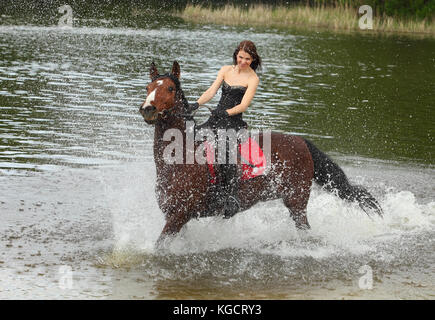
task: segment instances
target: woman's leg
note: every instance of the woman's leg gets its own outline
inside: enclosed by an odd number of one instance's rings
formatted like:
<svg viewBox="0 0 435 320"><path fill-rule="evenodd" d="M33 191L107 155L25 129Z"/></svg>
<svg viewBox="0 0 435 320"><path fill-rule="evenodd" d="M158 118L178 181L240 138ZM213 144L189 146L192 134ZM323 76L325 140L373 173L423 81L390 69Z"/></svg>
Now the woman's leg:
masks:
<svg viewBox="0 0 435 320"><path fill-rule="evenodd" d="M239 180L236 164L224 164L220 166L220 176L222 180L221 183L222 197L224 200L224 209L225 207L224 216L225 218L229 218L236 214L239 210L240 206L238 194L239 186Z"/></svg>

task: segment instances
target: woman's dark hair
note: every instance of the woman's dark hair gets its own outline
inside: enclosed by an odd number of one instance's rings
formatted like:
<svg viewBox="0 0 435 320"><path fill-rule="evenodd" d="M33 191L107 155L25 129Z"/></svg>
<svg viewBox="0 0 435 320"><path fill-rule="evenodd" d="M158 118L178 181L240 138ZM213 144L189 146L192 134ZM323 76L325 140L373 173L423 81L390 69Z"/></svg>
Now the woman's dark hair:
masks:
<svg viewBox="0 0 435 320"><path fill-rule="evenodd" d="M233 54L233 64L237 66L237 56L240 50L242 50L249 54L252 58L253 60L250 66L255 72L258 66L259 67L261 68L261 62L262 64L261 58L257 53L255 44L251 41L247 40L245 40L240 43L236 49Z"/></svg>

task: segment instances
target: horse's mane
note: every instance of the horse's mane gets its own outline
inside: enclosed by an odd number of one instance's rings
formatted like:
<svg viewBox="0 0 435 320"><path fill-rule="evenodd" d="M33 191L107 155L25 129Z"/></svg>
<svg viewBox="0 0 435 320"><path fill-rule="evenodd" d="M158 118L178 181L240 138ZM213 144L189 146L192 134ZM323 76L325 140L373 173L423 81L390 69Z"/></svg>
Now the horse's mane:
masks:
<svg viewBox="0 0 435 320"><path fill-rule="evenodd" d="M164 74L155 76L152 78L152 82L153 82L159 79L164 78L169 78L175 83L176 87L177 90L181 90L181 84L178 78L179 77L177 77L171 73L168 73Z"/></svg>

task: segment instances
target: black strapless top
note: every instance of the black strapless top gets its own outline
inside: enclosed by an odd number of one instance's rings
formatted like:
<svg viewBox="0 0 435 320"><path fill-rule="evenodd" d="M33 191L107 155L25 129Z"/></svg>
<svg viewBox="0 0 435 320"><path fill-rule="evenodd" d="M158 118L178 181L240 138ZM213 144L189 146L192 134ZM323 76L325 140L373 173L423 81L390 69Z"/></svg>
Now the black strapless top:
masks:
<svg viewBox="0 0 435 320"><path fill-rule="evenodd" d="M226 110L230 109L239 104L240 104L247 89L247 87L239 86L231 86L223 80L222 91L222 95L220 100L216 109ZM222 120L223 119L218 119L212 115L206 122L196 127L197 130L204 128L221 129L227 129L232 128L238 130L243 128L247 129L248 126L246 122L242 120L242 113L236 115L228 117L228 119Z"/></svg>
<svg viewBox="0 0 435 320"><path fill-rule="evenodd" d="M240 104L247 89L247 87L241 86L230 86L224 79L222 87L222 95L220 100L217 106L217 109L221 109L225 110L230 109L239 104ZM238 114L230 117L229 127L239 127L242 123L240 122L246 123L242 119L242 113Z"/></svg>

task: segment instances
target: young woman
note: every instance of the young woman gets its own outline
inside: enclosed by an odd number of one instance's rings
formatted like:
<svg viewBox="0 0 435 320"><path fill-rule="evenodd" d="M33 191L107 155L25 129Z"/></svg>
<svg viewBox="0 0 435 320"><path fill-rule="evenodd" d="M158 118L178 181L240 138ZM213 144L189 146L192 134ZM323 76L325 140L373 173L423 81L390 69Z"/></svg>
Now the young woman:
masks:
<svg viewBox="0 0 435 320"><path fill-rule="evenodd" d="M190 108L195 109L201 105L206 103L214 97L218 90L222 86L222 95L217 107L212 113L211 117L207 121L202 127L209 127L213 129L232 129L239 130L242 128L247 128L247 124L242 118L243 112L247 110L254 96L259 83L259 79L256 73L257 68L261 66L261 59L257 52L255 45L252 41L245 40L240 43L233 54L233 65L227 65L222 67L219 71L216 79L212 84ZM233 164L220 164L218 170L218 181L220 194L225 208L225 217L230 217L239 211L239 203L237 195L238 191L238 187L237 166Z"/></svg>

